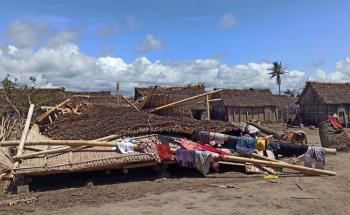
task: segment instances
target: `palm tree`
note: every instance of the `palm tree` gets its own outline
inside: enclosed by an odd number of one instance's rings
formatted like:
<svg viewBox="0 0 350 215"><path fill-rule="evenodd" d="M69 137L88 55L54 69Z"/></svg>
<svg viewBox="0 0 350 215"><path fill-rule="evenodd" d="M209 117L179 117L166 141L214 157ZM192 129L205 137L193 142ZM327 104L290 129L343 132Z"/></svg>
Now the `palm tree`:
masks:
<svg viewBox="0 0 350 215"><path fill-rule="evenodd" d="M271 79L276 77L276 82L279 88L279 94L281 94L280 85L281 87L281 75L284 75L289 73L285 70L286 68L282 66L281 62L274 61L273 63L273 67L268 69L272 71L270 73L269 71L270 79Z"/></svg>

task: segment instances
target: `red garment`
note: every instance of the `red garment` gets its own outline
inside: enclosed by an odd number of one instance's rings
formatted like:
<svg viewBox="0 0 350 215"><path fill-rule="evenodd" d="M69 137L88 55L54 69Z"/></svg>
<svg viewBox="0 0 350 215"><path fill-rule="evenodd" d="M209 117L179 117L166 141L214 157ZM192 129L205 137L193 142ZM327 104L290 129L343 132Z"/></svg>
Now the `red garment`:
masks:
<svg viewBox="0 0 350 215"><path fill-rule="evenodd" d="M329 121L333 128L339 129L343 128L342 124L340 123L337 117L329 117Z"/></svg>
<svg viewBox="0 0 350 215"><path fill-rule="evenodd" d="M217 153L222 156L225 155L230 155L230 154L223 151L212 146L208 144L202 145L186 139L181 139L180 141L180 145L184 148L188 150L195 150L193 149L204 151L208 151L212 152Z"/></svg>
<svg viewBox="0 0 350 215"><path fill-rule="evenodd" d="M210 145L206 144L207 145L201 145L199 144L194 147L194 148L198 150L207 151L208 151L220 154L222 156L226 155L230 155L230 154L225 152Z"/></svg>
<svg viewBox="0 0 350 215"><path fill-rule="evenodd" d="M158 154L160 158L161 161L168 160L173 160L174 156L172 154L170 150L170 147L168 145L162 144L157 144L157 148Z"/></svg>

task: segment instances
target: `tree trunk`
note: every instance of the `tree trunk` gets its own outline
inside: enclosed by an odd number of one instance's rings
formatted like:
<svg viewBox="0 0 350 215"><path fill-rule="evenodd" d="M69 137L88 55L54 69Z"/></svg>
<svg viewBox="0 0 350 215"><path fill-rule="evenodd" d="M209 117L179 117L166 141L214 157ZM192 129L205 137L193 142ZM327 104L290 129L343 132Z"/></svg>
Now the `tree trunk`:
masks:
<svg viewBox="0 0 350 215"><path fill-rule="evenodd" d="M280 85L279 83L278 87L279 85L279 96L281 94Z"/></svg>

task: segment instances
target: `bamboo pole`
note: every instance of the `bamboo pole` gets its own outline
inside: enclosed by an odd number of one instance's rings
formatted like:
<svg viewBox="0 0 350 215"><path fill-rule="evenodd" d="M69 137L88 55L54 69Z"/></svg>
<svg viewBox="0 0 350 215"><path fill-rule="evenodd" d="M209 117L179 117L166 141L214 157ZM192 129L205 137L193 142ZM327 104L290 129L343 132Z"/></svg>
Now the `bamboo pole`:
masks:
<svg viewBox="0 0 350 215"><path fill-rule="evenodd" d="M24 128L21 137L21 139L18 144L18 140L16 145L18 145L17 154L15 155L19 156L22 155L24 146L26 141L29 130L30 125L34 110L34 104L30 104L30 105L27 116ZM19 163L17 160L13 165L12 169L14 169L18 167ZM2 174L0 177L0 179L6 175L7 174Z"/></svg>
<svg viewBox="0 0 350 215"><path fill-rule="evenodd" d="M219 98L217 99L209 99L209 102L221 101L223 99ZM200 102L196 102L196 104L199 104L207 102L205 101L198 101Z"/></svg>
<svg viewBox="0 0 350 215"><path fill-rule="evenodd" d="M252 158L247 158L235 156L223 156L222 160L227 161L229 161L245 163L249 163L267 166L270 167L286 168L295 170L305 174L312 175L324 175L335 176L336 172L325 170L316 169L302 166L285 163L269 161L264 160L260 160Z"/></svg>
<svg viewBox="0 0 350 215"><path fill-rule="evenodd" d="M209 95L206 95L206 108L207 116L207 120L210 121L210 108L209 99Z"/></svg>
<svg viewBox="0 0 350 215"><path fill-rule="evenodd" d="M73 150L80 150L84 148L86 148L86 146L76 147L68 146L64 146L62 147L58 147L53 149L45 150L28 154L21 155L17 156L17 155L12 158L15 159L26 159L31 158L38 157L42 155L46 155L50 154L59 153L65 152ZM112 135L101 138L95 140L97 141L108 141L117 138L117 135Z"/></svg>
<svg viewBox="0 0 350 215"><path fill-rule="evenodd" d="M28 146L43 145L59 145L78 146L99 146L114 147L117 145L114 143L103 141L96 141L76 140L43 140L41 141L30 141L26 142L27 147ZM16 140L14 141L6 141L0 142L0 146L2 147L11 146L17 146L20 142Z"/></svg>
<svg viewBox="0 0 350 215"><path fill-rule="evenodd" d="M42 155L46 155L50 154L61 153L71 151L76 151L90 147L92 146L83 146L77 147L67 146L63 146L65 147L60 147L52 149L46 150L41 151L23 155L19 156L15 156L12 158L17 159L26 159L38 157ZM101 138L94 140L97 141L107 141L112 140L120 136L116 135L111 135ZM148 137L155 136L153 133L152 135L148 135L132 138L130 138L131 140L143 138Z"/></svg>
<svg viewBox="0 0 350 215"><path fill-rule="evenodd" d="M56 106L46 112L42 114L37 118L36 122L39 123L41 122L52 113L58 108L62 107L63 106L72 100L70 99L66 99L66 100L62 102Z"/></svg>
<svg viewBox="0 0 350 215"><path fill-rule="evenodd" d="M209 92L205 93L191 97L178 101L168 104L158 107L150 111L151 113L167 108L173 107L175 106L183 103L189 101L209 95L216 93L217 93L223 90L224 89L218 89L220 90L216 90Z"/></svg>
<svg viewBox="0 0 350 215"><path fill-rule="evenodd" d="M121 98L123 99L136 110L140 112L140 108L139 110L136 106L123 96L121 94Z"/></svg>
<svg viewBox="0 0 350 215"><path fill-rule="evenodd" d="M30 107L27 115L27 119L26 120L24 129L22 133L21 139L17 150L17 154L15 155L21 155L23 152L24 145L27 138L27 137L29 130L30 125L34 110L34 104L30 104Z"/></svg>

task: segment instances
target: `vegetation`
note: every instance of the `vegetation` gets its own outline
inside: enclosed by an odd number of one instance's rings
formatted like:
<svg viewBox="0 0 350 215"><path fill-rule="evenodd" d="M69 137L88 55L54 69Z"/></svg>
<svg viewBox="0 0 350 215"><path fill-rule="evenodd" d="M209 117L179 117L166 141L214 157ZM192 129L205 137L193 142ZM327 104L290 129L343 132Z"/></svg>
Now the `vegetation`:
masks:
<svg viewBox="0 0 350 215"><path fill-rule="evenodd" d="M281 76L284 75L288 74L285 67L283 67L281 62L274 61L273 64L272 68L270 68L268 69L272 71L270 73L269 71L270 79L275 78L276 78L276 82L278 86L279 90L279 94L281 94L281 88L280 90L281 84Z"/></svg>
<svg viewBox="0 0 350 215"><path fill-rule="evenodd" d="M12 81L10 75L7 75L1 82L3 94L2 94L13 109L14 109L18 116L18 118L21 118L22 114L27 112L28 108L29 108L30 104L35 104L38 108L40 104L44 103L50 100L49 96L45 95L38 94L38 86L36 80L34 76L29 77L29 85L18 82L17 78L12 79L15 81Z"/></svg>

